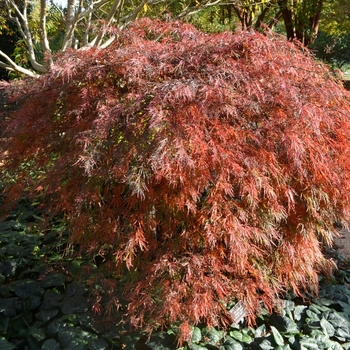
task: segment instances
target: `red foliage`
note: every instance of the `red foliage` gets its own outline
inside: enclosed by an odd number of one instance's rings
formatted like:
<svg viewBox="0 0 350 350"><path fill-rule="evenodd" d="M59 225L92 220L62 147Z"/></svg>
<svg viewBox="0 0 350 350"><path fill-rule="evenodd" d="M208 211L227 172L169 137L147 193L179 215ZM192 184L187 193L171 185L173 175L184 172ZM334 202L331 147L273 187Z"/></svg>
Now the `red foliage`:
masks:
<svg viewBox="0 0 350 350"><path fill-rule="evenodd" d="M114 242L117 269L126 267L139 277L129 289L129 317L133 326L150 328L180 320L183 338L188 336L188 323L206 322L211 325L231 322L223 303L241 299L252 322L262 303L270 310L275 304L279 294L292 288L296 293L306 289L317 291L317 272L329 266L321 251L321 243L333 241L333 222L346 223L349 216L350 192L350 110L349 95L322 64L315 62L308 52L275 35L263 35L253 32L206 35L188 25L176 22L165 23L143 19L120 33L116 44L108 49L71 51L60 57L51 71L39 79L14 83L6 89L20 106L5 122L2 148L8 150L5 168L18 173L18 183L8 186L9 199L27 193L37 196L39 189L49 210L64 212L69 222L73 240L88 248Z"/></svg>

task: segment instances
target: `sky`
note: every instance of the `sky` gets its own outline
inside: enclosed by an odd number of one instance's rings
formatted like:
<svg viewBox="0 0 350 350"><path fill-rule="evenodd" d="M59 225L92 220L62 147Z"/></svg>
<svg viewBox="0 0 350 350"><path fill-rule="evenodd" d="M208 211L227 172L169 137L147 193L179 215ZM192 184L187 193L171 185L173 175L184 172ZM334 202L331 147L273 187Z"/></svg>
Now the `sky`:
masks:
<svg viewBox="0 0 350 350"><path fill-rule="evenodd" d="M53 2L57 5L62 5L63 7L67 5L67 0L53 0Z"/></svg>

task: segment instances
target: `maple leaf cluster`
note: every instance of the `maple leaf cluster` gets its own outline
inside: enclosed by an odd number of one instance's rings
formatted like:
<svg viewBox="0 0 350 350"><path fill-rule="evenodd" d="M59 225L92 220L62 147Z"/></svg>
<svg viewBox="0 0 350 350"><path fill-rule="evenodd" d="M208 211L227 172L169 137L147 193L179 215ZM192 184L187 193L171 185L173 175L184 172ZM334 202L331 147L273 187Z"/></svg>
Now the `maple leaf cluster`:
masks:
<svg viewBox="0 0 350 350"><path fill-rule="evenodd" d="M108 243L114 245L115 269L121 273L133 272L133 279L127 290L129 320L133 326L149 329L180 321L181 338L186 341L190 333L189 324L204 322L210 325L224 325L233 322L224 304L241 301L246 308L249 322L253 322L262 305L272 310L281 294L291 290L297 294L307 290L317 293L318 272L329 269L329 263L322 254L322 245L331 244L335 233L333 223L346 224L349 217L350 191L350 96L323 65L315 61L308 51L277 35L248 32L207 35L182 22L164 22L142 19L118 33L116 43L108 48L70 51L58 57L51 71L36 80L30 79L6 85L8 97L17 104L2 122L1 149L6 150L5 169L16 174L16 180L7 186L8 203L24 195L40 196L43 204L51 213L63 213L70 224L71 239L87 249Z"/></svg>

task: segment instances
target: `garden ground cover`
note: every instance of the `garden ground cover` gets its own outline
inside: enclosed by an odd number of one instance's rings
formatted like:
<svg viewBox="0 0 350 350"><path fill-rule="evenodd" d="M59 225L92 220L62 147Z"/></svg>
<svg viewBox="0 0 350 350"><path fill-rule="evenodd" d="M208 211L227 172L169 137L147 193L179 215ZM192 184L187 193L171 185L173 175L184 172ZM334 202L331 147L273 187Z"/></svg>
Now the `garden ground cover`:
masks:
<svg viewBox="0 0 350 350"><path fill-rule="evenodd" d="M70 349L93 350L126 349L176 349L177 325L167 330L154 332L150 338L139 332L131 332L123 321L127 305L119 291L118 285L124 283L122 278L117 279L106 267L113 257L108 254L108 247L84 254L79 251L79 247L69 245L64 221L58 217L53 220L48 229L43 230L40 225L42 221L40 210L23 199L7 218L0 222L0 348L6 350L16 349L37 350L66 350ZM333 251L333 256L337 259L339 268L332 281L327 281L320 277L320 289L318 299L305 295L305 299L288 296L282 301L281 309L270 315L263 309L255 327L247 327L244 323L234 324L225 332L199 325L193 327L192 340L181 349L193 350L216 349L223 350L266 349L350 349L350 291L348 287L350 280L350 270L348 261Z"/></svg>

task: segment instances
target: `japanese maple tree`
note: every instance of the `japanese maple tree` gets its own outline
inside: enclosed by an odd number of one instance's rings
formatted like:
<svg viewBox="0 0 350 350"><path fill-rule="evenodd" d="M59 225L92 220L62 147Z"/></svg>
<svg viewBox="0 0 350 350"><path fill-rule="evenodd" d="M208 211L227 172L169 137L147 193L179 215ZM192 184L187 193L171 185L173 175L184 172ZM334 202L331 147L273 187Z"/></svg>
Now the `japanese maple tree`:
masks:
<svg viewBox="0 0 350 350"><path fill-rule="evenodd" d="M306 290L317 293L318 273L322 270L329 271L330 264L322 253L322 245L332 243L335 222L346 224L349 218L350 192L350 96L323 65L315 61L308 51L277 35L248 32L207 35L186 24L142 19L120 32L114 45L108 48L70 51L58 58L50 71L38 79L30 79L4 85L11 101L18 101L11 113L3 111L1 149L6 151L3 169L16 174L16 181L10 182L6 189L9 204L21 196L39 196L48 212L63 213L69 222L72 241L87 249L113 243L116 269L121 275L132 271L133 277L125 292L129 300L128 315L132 326L149 329L180 321L180 339L186 340L190 335L190 324L224 325L233 322L224 304L242 300L251 323L263 304L271 311L285 291L300 293Z"/></svg>

